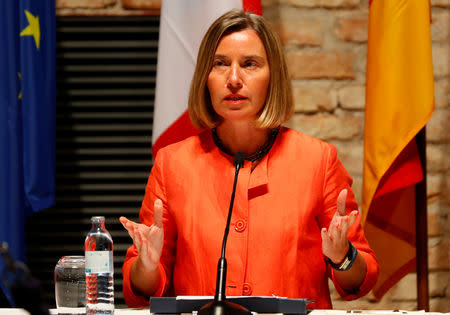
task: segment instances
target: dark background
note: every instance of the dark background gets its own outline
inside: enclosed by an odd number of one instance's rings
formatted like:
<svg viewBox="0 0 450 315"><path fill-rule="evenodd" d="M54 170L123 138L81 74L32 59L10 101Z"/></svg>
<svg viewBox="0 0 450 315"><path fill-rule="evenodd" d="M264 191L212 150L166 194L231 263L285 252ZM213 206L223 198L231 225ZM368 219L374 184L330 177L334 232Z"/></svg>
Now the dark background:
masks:
<svg viewBox="0 0 450 315"><path fill-rule="evenodd" d="M122 215L137 221L148 175L152 167L151 144L159 23L159 16L134 17L57 17L57 58L56 181L55 206L28 217L26 225L26 257L33 276L39 279L44 289L47 302L51 307L55 307L53 274L54 268L59 258L66 255L84 255L84 239L91 227L90 218L95 215L106 216L106 226L114 240L115 304L118 308L125 307L122 291L122 266L127 248L133 243L117 219Z"/></svg>

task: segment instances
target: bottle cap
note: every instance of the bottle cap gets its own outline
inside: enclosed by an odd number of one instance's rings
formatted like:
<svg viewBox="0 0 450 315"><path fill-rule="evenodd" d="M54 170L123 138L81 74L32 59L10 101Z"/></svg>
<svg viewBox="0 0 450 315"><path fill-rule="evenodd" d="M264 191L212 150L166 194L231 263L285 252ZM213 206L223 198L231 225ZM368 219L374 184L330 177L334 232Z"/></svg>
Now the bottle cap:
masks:
<svg viewBox="0 0 450 315"><path fill-rule="evenodd" d="M100 222L105 221L105 217L103 216L93 216L92 218L91 216L91 221L94 222Z"/></svg>

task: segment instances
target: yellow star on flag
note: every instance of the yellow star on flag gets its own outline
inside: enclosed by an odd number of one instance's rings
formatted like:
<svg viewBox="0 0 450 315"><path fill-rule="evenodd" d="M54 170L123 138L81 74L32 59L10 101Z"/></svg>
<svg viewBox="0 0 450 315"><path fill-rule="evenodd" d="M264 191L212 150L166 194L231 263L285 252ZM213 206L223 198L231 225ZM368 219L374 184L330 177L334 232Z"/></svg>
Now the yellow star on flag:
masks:
<svg viewBox="0 0 450 315"><path fill-rule="evenodd" d="M26 17L29 23L29 24L25 29L24 28L20 34L20 36L33 36L34 38L37 49L39 50L40 42L40 33L39 16L33 16L29 11L25 10L24 9Z"/></svg>

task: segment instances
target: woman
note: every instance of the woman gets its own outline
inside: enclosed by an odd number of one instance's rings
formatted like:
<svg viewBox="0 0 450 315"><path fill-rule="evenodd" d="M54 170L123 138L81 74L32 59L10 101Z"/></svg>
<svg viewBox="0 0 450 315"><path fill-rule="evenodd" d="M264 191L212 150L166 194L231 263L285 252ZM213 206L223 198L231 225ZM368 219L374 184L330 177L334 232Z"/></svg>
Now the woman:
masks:
<svg viewBox="0 0 450 315"><path fill-rule="evenodd" d="M239 11L230 11L214 22L202 41L190 93L189 112L193 124L206 131L160 150L149 178L138 224L121 217L121 221L133 240L123 267L125 300L130 307L148 304L148 296L175 295L214 295L217 260L219 256L234 174L233 156L238 150L246 153L246 160L240 172L226 254L228 265L226 295L285 296L291 298L305 298L316 301L310 307L331 308L327 277L331 277L339 293L346 299L353 299L366 294L375 283L378 271L378 263L363 234L354 196L351 190L351 179L337 158L336 150L333 146L280 125L292 116L293 108L290 83L280 41L261 16Z"/></svg>

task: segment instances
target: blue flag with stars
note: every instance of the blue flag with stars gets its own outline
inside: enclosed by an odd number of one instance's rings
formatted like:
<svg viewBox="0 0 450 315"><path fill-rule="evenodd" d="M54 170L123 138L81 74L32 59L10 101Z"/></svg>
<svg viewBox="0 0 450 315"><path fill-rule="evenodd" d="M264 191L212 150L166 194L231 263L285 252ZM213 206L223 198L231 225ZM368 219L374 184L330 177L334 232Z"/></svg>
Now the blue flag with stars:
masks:
<svg viewBox="0 0 450 315"><path fill-rule="evenodd" d="M25 217L34 212L50 207L54 202L55 170L55 123L56 97L55 14L55 1L43 0L0 0L0 242L6 241L14 259L25 261ZM0 270L4 265L0 259Z"/></svg>

